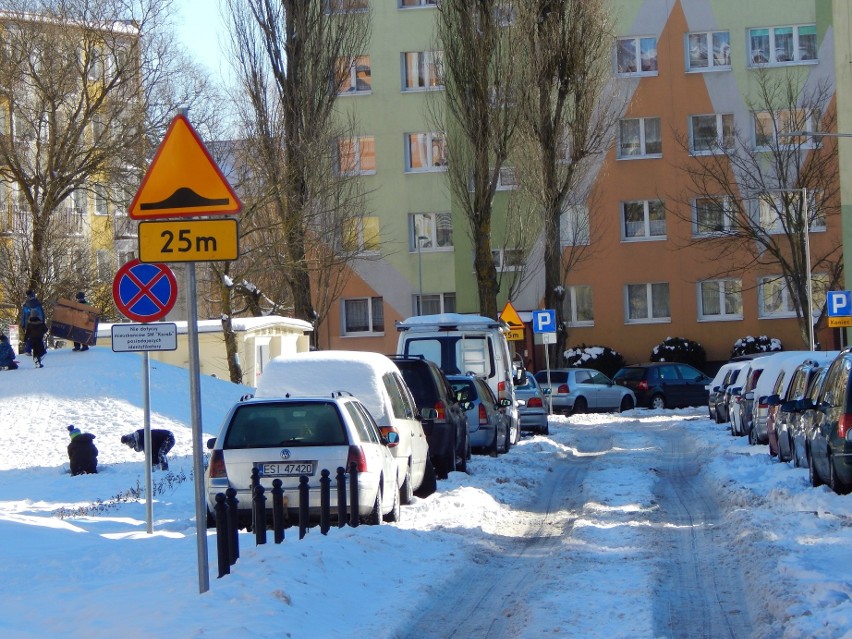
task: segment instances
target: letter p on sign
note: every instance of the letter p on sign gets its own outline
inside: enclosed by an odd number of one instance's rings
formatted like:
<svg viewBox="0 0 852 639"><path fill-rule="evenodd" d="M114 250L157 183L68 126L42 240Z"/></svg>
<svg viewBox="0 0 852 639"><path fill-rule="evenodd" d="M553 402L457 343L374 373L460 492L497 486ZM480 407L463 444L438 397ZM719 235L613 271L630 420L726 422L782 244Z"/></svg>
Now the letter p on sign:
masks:
<svg viewBox="0 0 852 639"><path fill-rule="evenodd" d="M833 317L852 316L852 292L848 291L827 291L827 308L828 316Z"/></svg>
<svg viewBox="0 0 852 639"><path fill-rule="evenodd" d="M533 311L533 333L556 333L556 317L555 310L549 309L547 310L541 310Z"/></svg>

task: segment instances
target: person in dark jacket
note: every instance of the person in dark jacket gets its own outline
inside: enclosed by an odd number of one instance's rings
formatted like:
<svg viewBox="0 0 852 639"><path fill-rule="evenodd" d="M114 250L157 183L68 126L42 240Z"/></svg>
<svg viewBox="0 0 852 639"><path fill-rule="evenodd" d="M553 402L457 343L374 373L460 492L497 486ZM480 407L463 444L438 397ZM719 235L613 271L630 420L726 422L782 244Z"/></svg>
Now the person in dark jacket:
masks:
<svg viewBox="0 0 852 639"><path fill-rule="evenodd" d="M175 438L171 431L164 429L151 429L152 457L152 468L159 466L163 471L168 470L168 466L167 453L171 450L175 443ZM133 433L121 436L121 442L125 444L137 452L144 452L144 429L138 429Z"/></svg>
<svg viewBox="0 0 852 639"><path fill-rule="evenodd" d="M70 464L71 475L90 474L97 474L97 462L98 450L93 442L95 435L88 433L83 433L73 425L67 426L71 441L67 447Z"/></svg>
<svg viewBox="0 0 852 639"><path fill-rule="evenodd" d="M43 306L33 290L30 289L26 291L26 299L22 306L20 327L22 332L26 332L29 317L34 316L39 316L43 322L45 318ZM27 355L31 354L31 346L25 336L24 351Z"/></svg>
<svg viewBox="0 0 852 639"><path fill-rule="evenodd" d="M85 293L82 291L77 291L75 298L76 302L80 304L84 304L88 305L88 302L85 297ZM90 347L86 344L78 342L73 342L73 351L87 351Z"/></svg>
<svg viewBox="0 0 852 639"><path fill-rule="evenodd" d="M6 335L0 334L0 370L13 370L18 368L18 365L15 360L16 355Z"/></svg>
<svg viewBox="0 0 852 639"><path fill-rule="evenodd" d="M31 314L28 319L25 334L25 339L32 351L32 355L35 366L39 368L43 367L43 359L46 353L46 347L44 341L44 337L48 331L45 323L42 318L35 314Z"/></svg>

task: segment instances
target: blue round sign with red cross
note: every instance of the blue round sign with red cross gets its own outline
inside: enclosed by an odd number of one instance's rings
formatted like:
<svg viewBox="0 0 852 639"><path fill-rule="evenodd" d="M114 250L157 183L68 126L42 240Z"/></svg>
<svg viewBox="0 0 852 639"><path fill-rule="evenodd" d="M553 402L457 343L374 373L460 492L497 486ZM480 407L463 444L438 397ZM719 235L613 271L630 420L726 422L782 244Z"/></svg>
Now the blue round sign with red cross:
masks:
<svg viewBox="0 0 852 639"><path fill-rule="evenodd" d="M125 264L118 270L113 283L113 297L119 311L129 319L140 322L150 322L159 320L166 316L173 307L177 298L177 283L173 273L167 265L156 263L143 263L136 259Z"/></svg>

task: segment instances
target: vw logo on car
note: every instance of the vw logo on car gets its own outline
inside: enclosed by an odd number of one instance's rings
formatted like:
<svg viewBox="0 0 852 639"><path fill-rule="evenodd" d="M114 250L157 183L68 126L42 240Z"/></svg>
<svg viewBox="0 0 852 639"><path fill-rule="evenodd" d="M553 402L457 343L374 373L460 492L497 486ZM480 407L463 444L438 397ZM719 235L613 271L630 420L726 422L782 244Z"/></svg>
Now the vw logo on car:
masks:
<svg viewBox="0 0 852 639"><path fill-rule="evenodd" d="M291 457L291 453L289 449L282 449L282 450L280 454L281 458L285 460L290 458Z"/></svg>

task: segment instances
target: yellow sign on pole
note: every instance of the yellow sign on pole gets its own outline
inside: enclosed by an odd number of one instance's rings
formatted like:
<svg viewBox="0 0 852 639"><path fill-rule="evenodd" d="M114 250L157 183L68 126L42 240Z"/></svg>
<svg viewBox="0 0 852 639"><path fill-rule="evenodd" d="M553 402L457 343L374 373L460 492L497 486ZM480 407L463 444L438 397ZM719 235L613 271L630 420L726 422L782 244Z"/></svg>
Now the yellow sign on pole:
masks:
<svg viewBox="0 0 852 639"><path fill-rule="evenodd" d="M828 325L830 328L845 327L852 327L852 316L837 316L835 317L828 317Z"/></svg>
<svg viewBox="0 0 852 639"><path fill-rule="evenodd" d="M523 332L524 324L510 301L507 302L500 314L500 319L508 324L513 329L519 329Z"/></svg>
<svg viewBox="0 0 852 639"><path fill-rule="evenodd" d="M236 219L224 218L225 219L165 221L144 221L139 223L138 233L140 261L144 263L157 263L211 261L231 261L238 259L238 228Z"/></svg>
<svg viewBox="0 0 852 639"><path fill-rule="evenodd" d="M524 341L524 329L511 329L506 333L506 337L508 341Z"/></svg>

